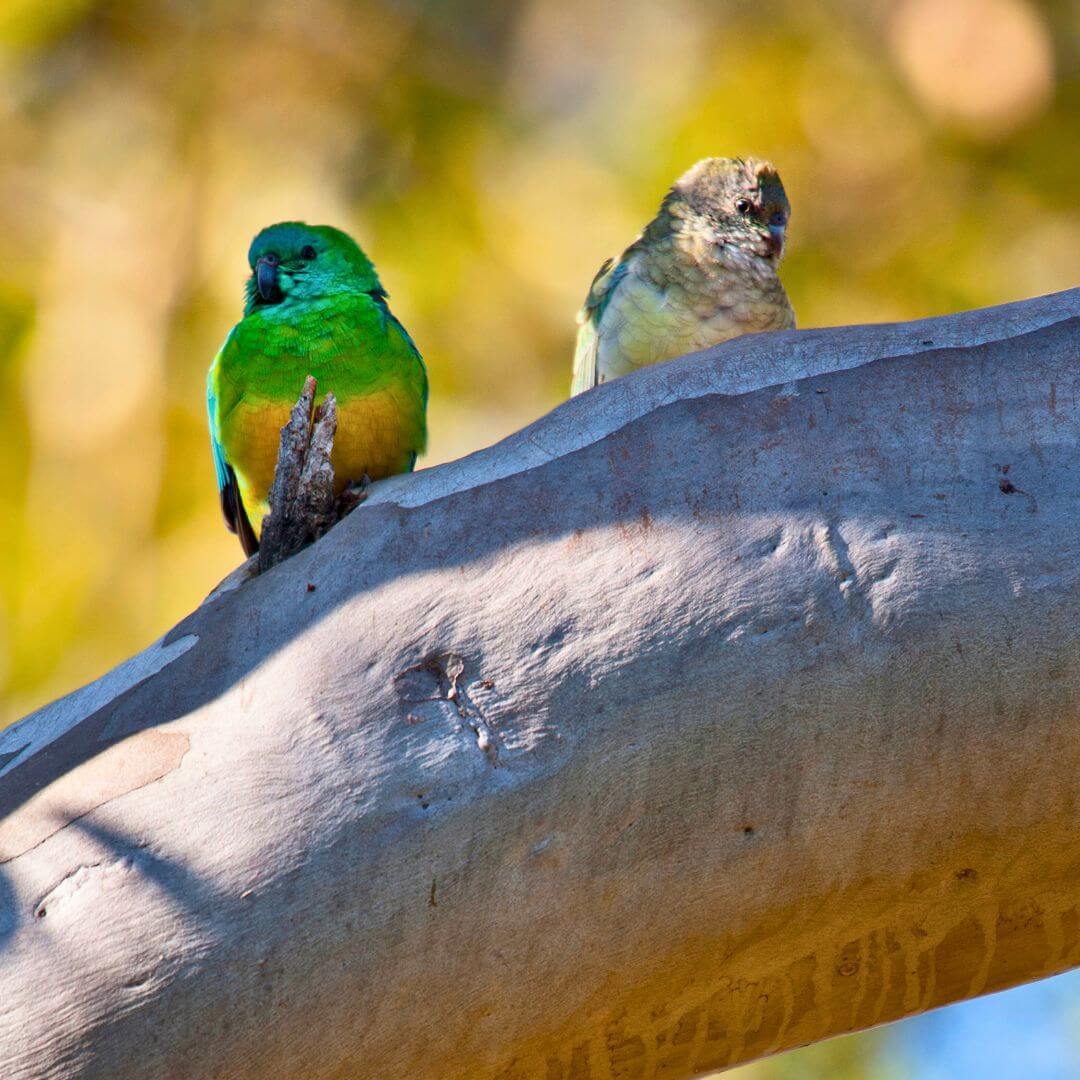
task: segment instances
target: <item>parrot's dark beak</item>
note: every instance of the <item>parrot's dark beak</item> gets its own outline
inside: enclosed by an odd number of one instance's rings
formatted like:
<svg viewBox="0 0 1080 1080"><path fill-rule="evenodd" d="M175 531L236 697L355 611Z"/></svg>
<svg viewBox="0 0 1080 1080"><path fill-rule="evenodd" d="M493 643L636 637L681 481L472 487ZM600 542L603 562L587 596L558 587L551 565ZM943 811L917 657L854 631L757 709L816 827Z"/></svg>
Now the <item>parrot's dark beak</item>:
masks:
<svg viewBox="0 0 1080 1080"><path fill-rule="evenodd" d="M257 261L255 271L256 283L259 295L263 302L276 303L282 299L282 294L278 282L278 259L264 256Z"/></svg>

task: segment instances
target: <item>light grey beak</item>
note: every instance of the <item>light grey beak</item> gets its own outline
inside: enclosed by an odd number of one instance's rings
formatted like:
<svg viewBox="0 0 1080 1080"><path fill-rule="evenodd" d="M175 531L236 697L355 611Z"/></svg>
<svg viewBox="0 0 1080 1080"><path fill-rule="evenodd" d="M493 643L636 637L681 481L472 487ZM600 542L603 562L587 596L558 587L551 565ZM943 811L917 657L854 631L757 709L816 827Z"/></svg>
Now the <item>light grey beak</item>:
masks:
<svg viewBox="0 0 1080 1080"><path fill-rule="evenodd" d="M768 246L770 254L775 256L779 256L783 253L785 240L786 229L786 225L768 225L768 231L769 235L768 242Z"/></svg>

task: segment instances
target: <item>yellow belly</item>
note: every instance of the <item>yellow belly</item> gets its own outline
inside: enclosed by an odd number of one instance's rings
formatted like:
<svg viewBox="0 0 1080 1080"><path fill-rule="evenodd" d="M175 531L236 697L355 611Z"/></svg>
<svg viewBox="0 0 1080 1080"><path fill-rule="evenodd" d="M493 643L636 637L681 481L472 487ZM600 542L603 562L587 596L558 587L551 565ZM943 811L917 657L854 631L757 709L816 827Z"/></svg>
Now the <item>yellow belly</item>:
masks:
<svg viewBox="0 0 1080 1080"><path fill-rule="evenodd" d="M626 290L627 296L617 295L605 312L598 361L605 380L624 375L641 367L680 356L721 342L741 334L745 330L722 312L710 319L703 319L695 312L684 307L674 298L660 296L644 287Z"/></svg>
<svg viewBox="0 0 1080 1080"><path fill-rule="evenodd" d="M658 290L649 282L630 274L620 285L603 314L598 355L598 368L603 380L619 377L642 367L716 345L746 333L794 326L793 314L782 291L777 295L716 297L706 294L690 296L682 289Z"/></svg>
<svg viewBox="0 0 1080 1080"><path fill-rule="evenodd" d="M418 449L416 424L404 421L401 394L385 389L366 395L338 401L338 423L331 458L338 494L351 481L359 481L365 474L373 480L407 471ZM291 404L245 397L228 416L223 432L228 458L235 471L248 517L257 534L260 530L262 519L269 512L268 495L273 479L280 442L280 430L289 420Z"/></svg>

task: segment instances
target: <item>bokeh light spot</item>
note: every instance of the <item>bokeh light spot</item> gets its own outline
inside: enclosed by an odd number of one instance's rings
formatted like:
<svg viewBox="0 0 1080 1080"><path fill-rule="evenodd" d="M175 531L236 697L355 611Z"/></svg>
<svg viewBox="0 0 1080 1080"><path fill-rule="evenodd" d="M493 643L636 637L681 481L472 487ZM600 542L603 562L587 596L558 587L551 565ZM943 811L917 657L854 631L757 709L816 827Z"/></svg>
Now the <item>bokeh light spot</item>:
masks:
<svg viewBox="0 0 1080 1080"><path fill-rule="evenodd" d="M1047 28L1038 12L1023 0L904 0L896 6L890 25L890 41L895 58L917 98L930 112L978 137L997 140L1036 116L1048 104L1054 85L1052 48Z"/></svg>

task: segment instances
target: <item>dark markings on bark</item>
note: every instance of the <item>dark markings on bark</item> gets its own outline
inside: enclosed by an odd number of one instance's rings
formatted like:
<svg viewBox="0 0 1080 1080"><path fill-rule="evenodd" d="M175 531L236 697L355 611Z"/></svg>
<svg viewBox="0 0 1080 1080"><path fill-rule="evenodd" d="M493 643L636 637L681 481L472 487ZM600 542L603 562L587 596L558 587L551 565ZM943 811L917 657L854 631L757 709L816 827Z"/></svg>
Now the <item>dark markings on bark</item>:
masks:
<svg viewBox="0 0 1080 1080"><path fill-rule="evenodd" d="M281 432L278 460L269 497L271 510L263 521L259 554L259 573L263 572L324 534L338 519L334 493L334 474L330 459L337 425L336 399L330 392L320 406L314 408L317 381L309 375L301 394Z"/></svg>

